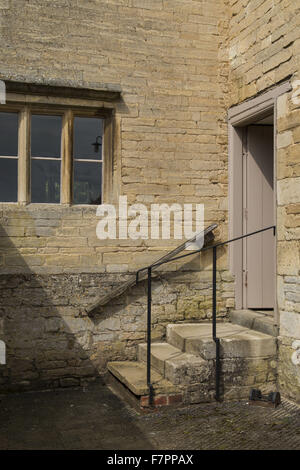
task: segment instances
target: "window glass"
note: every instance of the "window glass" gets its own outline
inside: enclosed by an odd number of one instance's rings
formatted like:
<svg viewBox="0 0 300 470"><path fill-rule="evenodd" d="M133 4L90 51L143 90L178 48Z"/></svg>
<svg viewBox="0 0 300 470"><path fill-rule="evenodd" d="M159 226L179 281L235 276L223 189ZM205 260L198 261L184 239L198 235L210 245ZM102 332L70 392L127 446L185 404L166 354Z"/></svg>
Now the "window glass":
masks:
<svg viewBox="0 0 300 470"><path fill-rule="evenodd" d="M61 136L62 120L61 116L32 115L31 126L31 203L60 203L61 157Z"/></svg>
<svg viewBox="0 0 300 470"><path fill-rule="evenodd" d="M103 124L103 120L99 118L74 117L74 144L73 148L74 162L73 202L76 204L101 204L102 182L102 146Z"/></svg>
<svg viewBox="0 0 300 470"><path fill-rule="evenodd" d="M60 203L60 174L61 164L60 160L53 160L33 159L31 165L31 202L36 203Z"/></svg>
<svg viewBox="0 0 300 470"><path fill-rule="evenodd" d="M3 158L5 159L0 158L0 202L17 202L17 175L18 159L13 159Z"/></svg>
<svg viewBox="0 0 300 470"><path fill-rule="evenodd" d="M31 124L31 157L37 157L60 158L61 150L61 136L62 120L61 116L32 115Z"/></svg>
<svg viewBox="0 0 300 470"><path fill-rule="evenodd" d="M31 187L31 203L60 203L61 183L61 158L62 116L58 115L29 114L31 132L30 141L31 171L29 176ZM102 180L103 150L102 145L104 120L98 117L83 117L75 116L74 121L73 159L73 179L72 183L73 191L73 203L78 204L101 204ZM18 136L19 112L0 112L0 202L16 202L18 197Z"/></svg>
<svg viewBox="0 0 300 470"><path fill-rule="evenodd" d="M102 145L103 123L103 119L98 118L74 117L74 159L81 159L102 160Z"/></svg>
<svg viewBox="0 0 300 470"><path fill-rule="evenodd" d="M0 156L18 156L18 113L0 113Z"/></svg>
<svg viewBox="0 0 300 470"><path fill-rule="evenodd" d="M102 169L102 163L98 162L90 162L74 161L74 191L73 202L76 204L101 204L101 191Z"/></svg>
<svg viewBox="0 0 300 470"><path fill-rule="evenodd" d="M18 161L18 113L0 113L0 202L16 202L17 200ZM4 158L9 157L11 158Z"/></svg>

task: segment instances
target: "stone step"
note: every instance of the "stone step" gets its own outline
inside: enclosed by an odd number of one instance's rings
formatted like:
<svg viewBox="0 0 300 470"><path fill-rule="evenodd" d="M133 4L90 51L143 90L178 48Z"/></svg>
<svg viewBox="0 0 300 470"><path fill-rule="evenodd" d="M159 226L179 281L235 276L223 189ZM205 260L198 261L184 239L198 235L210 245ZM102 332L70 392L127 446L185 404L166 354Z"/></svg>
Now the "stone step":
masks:
<svg viewBox="0 0 300 470"><path fill-rule="evenodd" d="M247 328L258 331L262 333L270 335L276 337L278 336L278 327L274 323L273 318L266 315L261 312L257 311L247 310L232 310L229 316L231 323L246 327Z"/></svg>
<svg viewBox="0 0 300 470"><path fill-rule="evenodd" d="M220 339L220 352L221 358L244 358L271 357L276 355L276 338L241 326L228 323L217 323L217 335ZM168 343L184 352L200 356L204 359L209 360L215 358L215 344L212 338L212 327L211 323L202 323L198 324L171 324L167 326L167 339Z"/></svg>
<svg viewBox="0 0 300 470"><path fill-rule="evenodd" d="M153 343L151 346L151 366L157 371L166 379L172 383L178 385L190 385L198 383L207 383L211 378L211 372L208 363L202 357L183 352L179 349L167 343ZM147 344L145 343L139 345L138 352L138 357L140 361L145 362L147 361Z"/></svg>
<svg viewBox="0 0 300 470"><path fill-rule="evenodd" d="M161 374L164 378L165 374L165 361L172 358L184 354L181 350L167 343L151 343L151 367ZM143 343L138 345L138 360L142 362L147 362L147 343Z"/></svg>
<svg viewBox="0 0 300 470"><path fill-rule="evenodd" d="M135 361L117 361L113 362L109 362L107 365L108 370L124 385L136 396L144 396L148 395L149 391L146 378L146 365L147 364ZM158 372L151 368L151 379L154 390L156 394L169 394L174 393L178 390L176 386L165 379Z"/></svg>

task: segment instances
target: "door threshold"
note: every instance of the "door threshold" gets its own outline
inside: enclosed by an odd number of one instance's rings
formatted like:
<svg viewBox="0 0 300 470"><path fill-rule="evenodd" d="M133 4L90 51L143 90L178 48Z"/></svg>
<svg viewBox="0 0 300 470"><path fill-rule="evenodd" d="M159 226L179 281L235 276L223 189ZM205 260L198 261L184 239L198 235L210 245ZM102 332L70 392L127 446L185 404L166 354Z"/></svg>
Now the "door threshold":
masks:
<svg viewBox="0 0 300 470"><path fill-rule="evenodd" d="M245 310L235 310L231 311L229 316L230 320L233 324L237 324L245 327L268 335L278 337L278 328L274 321L274 318L269 315L265 315L264 311L250 310Z"/></svg>
<svg viewBox="0 0 300 470"><path fill-rule="evenodd" d="M253 312L266 317L266 318L270 318L272 321L274 318L274 309L249 309L249 311L253 311Z"/></svg>

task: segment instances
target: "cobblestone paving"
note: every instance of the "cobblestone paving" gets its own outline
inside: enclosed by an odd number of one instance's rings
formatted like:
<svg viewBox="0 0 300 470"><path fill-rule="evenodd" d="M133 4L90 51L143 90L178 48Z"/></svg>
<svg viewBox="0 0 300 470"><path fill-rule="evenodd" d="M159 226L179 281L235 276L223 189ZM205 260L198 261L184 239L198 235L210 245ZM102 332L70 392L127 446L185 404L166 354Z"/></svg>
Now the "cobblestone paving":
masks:
<svg viewBox="0 0 300 470"><path fill-rule="evenodd" d="M196 405L183 408L168 408L148 414L139 414L124 403L103 385L94 385L84 390L65 390L54 392L39 392L9 395L0 397L0 450L9 449L104 449L108 450L175 449L300 449L300 408L286 401L275 410L267 408L252 407L243 402L219 404L208 404Z"/></svg>
<svg viewBox="0 0 300 470"><path fill-rule="evenodd" d="M166 409L162 412L137 418L138 426L148 435L157 449L236 450L279 450L300 449L300 408L285 400L276 410L272 408L264 408L256 406L249 406L246 401L217 404L206 404L196 405L174 410Z"/></svg>

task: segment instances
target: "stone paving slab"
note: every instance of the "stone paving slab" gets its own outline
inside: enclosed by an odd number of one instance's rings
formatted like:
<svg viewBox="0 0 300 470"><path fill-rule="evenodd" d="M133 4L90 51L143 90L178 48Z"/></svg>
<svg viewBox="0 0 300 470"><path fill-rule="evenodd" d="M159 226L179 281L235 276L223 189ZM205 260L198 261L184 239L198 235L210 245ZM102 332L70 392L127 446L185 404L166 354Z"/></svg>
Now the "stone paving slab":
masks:
<svg viewBox="0 0 300 470"><path fill-rule="evenodd" d="M86 389L68 389L55 392L36 392L1 396L0 407L0 450L9 449L85 449L121 450L162 449L168 450L185 449L201 450L216 449L248 449L255 450L300 449L300 407L285 400L277 409L248 406L247 401L203 404L177 408L172 407L148 414L139 414L123 402L106 387L101 384L95 384Z"/></svg>

